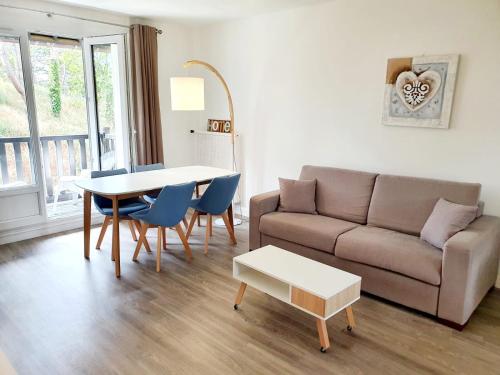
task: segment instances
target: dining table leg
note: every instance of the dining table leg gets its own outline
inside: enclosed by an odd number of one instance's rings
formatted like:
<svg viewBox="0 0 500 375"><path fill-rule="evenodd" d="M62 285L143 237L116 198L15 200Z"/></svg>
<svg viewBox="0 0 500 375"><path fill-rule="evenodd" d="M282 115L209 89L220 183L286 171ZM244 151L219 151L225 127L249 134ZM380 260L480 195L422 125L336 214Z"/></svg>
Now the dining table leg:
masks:
<svg viewBox="0 0 500 375"><path fill-rule="evenodd" d="M118 279L121 275L120 262L120 252L119 229L119 216L118 212L119 204L118 206L119 201L117 196L112 197L113 215L113 225L112 248L112 252L114 256L115 264L115 275Z"/></svg>
<svg viewBox="0 0 500 375"><path fill-rule="evenodd" d="M91 218L91 200L92 192L85 190L83 200L84 200L83 204L84 208L83 216L84 230L84 256L86 259L90 259L90 240Z"/></svg>

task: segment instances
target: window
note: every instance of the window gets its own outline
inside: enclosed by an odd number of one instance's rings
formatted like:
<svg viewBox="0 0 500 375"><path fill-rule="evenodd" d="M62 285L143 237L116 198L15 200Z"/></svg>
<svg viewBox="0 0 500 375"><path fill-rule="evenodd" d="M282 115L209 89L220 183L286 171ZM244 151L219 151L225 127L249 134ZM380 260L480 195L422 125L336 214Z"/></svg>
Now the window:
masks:
<svg viewBox="0 0 500 375"><path fill-rule="evenodd" d="M37 202L29 216L54 218L81 213L81 192L75 185L76 180L90 176L90 169L99 170L129 167L130 163L128 116L127 77L124 34L78 39L34 34L21 34L15 35L0 35L0 200L13 198L12 202ZM15 212L12 217L17 218Z"/></svg>
<svg viewBox="0 0 500 375"><path fill-rule="evenodd" d="M85 84L82 47L79 40L41 35L30 34L30 53L39 132L46 190L46 201L49 205L54 203L48 211L49 216L63 214L69 210L73 211L78 209L75 205L59 204L62 200L77 203L79 190L75 187L74 183L82 174L87 175L90 162L90 157Z"/></svg>
<svg viewBox="0 0 500 375"><path fill-rule="evenodd" d="M0 36L0 162L1 178L0 189L10 188L34 184L34 180L31 136L27 110L27 103L21 58L20 41L17 37Z"/></svg>

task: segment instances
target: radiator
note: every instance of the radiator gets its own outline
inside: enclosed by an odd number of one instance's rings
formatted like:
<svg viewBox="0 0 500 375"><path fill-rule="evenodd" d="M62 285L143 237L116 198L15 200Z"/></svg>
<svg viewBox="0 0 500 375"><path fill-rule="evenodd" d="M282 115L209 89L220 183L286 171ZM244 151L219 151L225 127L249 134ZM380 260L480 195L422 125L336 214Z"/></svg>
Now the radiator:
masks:
<svg viewBox="0 0 500 375"><path fill-rule="evenodd" d="M231 134L203 131L196 131L192 130L191 132L194 138L194 146L195 148L193 164L198 165L208 166L226 169L233 170L233 149L231 139ZM240 137L236 134L235 139L235 155L237 172L240 172L238 160L239 160L238 154ZM241 199L240 191L241 183L242 183L240 179L240 185L233 201L234 204L239 204Z"/></svg>
<svg viewBox="0 0 500 375"><path fill-rule="evenodd" d="M231 134L203 131L192 131L194 138L194 151L195 149L194 158L194 165L200 165L233 170L233 158L232 153L233 151L231 139Z"/></svg>

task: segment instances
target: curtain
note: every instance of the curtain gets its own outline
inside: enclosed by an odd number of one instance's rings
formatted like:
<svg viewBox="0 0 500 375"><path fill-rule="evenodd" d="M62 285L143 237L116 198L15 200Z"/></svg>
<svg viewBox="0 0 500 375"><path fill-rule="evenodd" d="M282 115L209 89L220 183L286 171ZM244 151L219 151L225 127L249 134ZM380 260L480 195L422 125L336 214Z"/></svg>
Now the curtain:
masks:
<svg viewBox="0 0 500 375"><path fill-rule="evenodd" d="M135 131L136 153L136 163L139 165L151 164L164 162L162 137L161 115L160 112L158 82L158 59L157 30L149 26L136 24L131 26L131 36L130 40L131 52L132 97L133 113L133 127Z"/></svg>

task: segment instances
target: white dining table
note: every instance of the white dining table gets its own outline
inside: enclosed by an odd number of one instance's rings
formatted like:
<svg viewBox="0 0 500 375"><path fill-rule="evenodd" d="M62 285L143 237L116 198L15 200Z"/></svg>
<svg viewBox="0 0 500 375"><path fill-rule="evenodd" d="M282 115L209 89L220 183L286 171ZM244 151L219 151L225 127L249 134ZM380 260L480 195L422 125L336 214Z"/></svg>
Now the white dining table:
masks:
<svg viewBox="0 0 500 375"><path fill-rule="evenodd" d="M108 198L112 201L113 217L112 257L115 263L115 274L118 279L121 276L120 257L119 225L115 224L119 222L118 207L119 209L119 200L141 196L161 189L167 185L173 185L195 181L198 186L210 183L214 178L232 175L236 173L230 170L204 166L188 166L184 167L180 167L110 176L92 179L85 179L76 181L75 184L84 191L83 199L84 233L84 258L90 261L91 202L92 194L94 194ZM229 206L228 211L230 224L234 229L232 205Z"/></svg>

